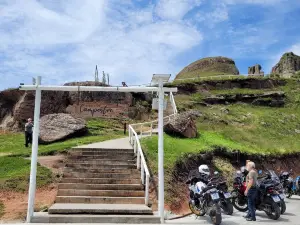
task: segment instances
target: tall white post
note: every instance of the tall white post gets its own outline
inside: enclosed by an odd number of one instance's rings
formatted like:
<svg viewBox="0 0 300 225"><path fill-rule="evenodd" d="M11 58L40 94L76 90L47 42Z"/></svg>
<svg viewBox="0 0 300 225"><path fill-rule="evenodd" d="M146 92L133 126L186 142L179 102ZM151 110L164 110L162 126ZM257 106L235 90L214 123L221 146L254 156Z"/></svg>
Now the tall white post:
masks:
<svg viewBox="0 0 300 225"><path fill-rule="evenodd" d="M163 142L164 144L163 133L163 128L164 120L163 116L164 104L164 99L163 82L161 79L159 82L159 95L158 124L158 164L159 184L159 191L158 202L159 200L158 206L159 210L159 214L161 221L161 223L164 223L164 149Z"/></svg>
<svg viewBox="0 0 300 225"><path fill-rule="evenodd" d="M38 147L39 127L40 110L41 98L41 89L40 91L39 86L41 83L41 78L42 77L38 76L36 82L35 104L34 113L34 118L33 139L32 146L31 161L30 180L29 187L28 202L28 206L26 222L30 224L34 211L35 194L36 190L36 181L37 165Z"/></svg>

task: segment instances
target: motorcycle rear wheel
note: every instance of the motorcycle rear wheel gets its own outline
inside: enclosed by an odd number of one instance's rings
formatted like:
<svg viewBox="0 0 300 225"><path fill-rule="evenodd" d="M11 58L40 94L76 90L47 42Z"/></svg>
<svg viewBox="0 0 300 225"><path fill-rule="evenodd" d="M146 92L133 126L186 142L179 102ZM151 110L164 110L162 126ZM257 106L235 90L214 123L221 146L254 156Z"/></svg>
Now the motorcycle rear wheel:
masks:
<svg viewBox="0 0 300 225"><path fill-rule="evenodd" d="M237 197L232 197L232 204L236 210L237 209L239 211L244 212L248 211L248 209L247 198L243 196L244 200L243 198L242 203L244 204L240 204L240 200L241 201L238 197L240 195L236 193L236 195L233 195Z"/></svg>
<svg viewBox="0 0 300 225"><path fill-rule="evenodd" d="M224 200L220 202L220 205L226 215L232 215L233 213L233 205L231 201L227 200Z"/></svg>
<svg viewBox="0 0 300 225"><path fill-rule="evenodd" d="M212 206L215 208L213 209L211 209L210 213L210 217L213 224L216 225L220 225L222 221L222 218L220 206L216 204L217 205Z"/></svg>
<svg viewBox="0 0 300 225"><path fill-rule="evenodd" d="M193 205L191 201L189 203L189 207L193 214L195 214L197 216L203 216L207 213L205 211L200 209L194 205Z"/></svg>
<svg viewBox="0 0 300 225"><path fill-rule="evenodd" d="M276 220L280 217L281 213L280 206L279 208L278 204L272 201L270 204L271 205L271 209L272 213L266 212L267 216L271 219Z"/></svg>

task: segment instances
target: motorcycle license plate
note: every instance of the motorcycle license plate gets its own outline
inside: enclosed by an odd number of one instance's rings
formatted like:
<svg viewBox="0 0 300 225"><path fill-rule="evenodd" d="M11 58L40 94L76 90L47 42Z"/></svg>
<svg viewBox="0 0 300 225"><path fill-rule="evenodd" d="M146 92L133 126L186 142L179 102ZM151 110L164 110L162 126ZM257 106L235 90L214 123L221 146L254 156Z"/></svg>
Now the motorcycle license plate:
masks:
<svg viewBox="0 0 300 225"><path fill-rule="evenodd" d="M229 193L224 193L224 197L226 198L230 198L231 196L231 194Z"/></svg>
<svg viewBox="0 0 300 225"><path fill-rule="evenodd" d="M274 201L275 202L279 202L280 200L279 196L272 196L272 197Z"/></svg>
<svg viewBox="0 0 300 225"><path fill-rule="evenodd" d="M211 196L212 199L215 200L219 199L219 194L217 193L212 193Z"/></svg>
<svg viewBox="0 0 300 225"><path fill-rule="evenodd" d="M285 195L283 194L281 194L279 195L281 199L284 199L285 197Z"/></svg>

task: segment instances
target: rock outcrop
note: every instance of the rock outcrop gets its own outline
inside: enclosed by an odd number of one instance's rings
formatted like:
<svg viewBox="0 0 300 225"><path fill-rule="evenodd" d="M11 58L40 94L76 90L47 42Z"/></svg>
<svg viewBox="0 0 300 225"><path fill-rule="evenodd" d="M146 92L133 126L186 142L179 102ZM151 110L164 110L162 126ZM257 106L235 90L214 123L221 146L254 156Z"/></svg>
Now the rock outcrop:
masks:
<svg viewBox="0 0 300 225"><path fill-rule="evenodd" d="M64 140L68 138L76 137L84 135L87 133L87 129L86 125L85 120L84 120L80 118L75 118L69 114L59 113L57 114L50 114L43 116L40 120L40 131L39 142L43 144L47 144L52 143L58 141Z"/></svg>
<svg viewBox="0 0 300 225"><path fill-rule="evenodd" d="M193 138L197 137L198 134L196 125L194 121L194 118L200 116L200 114L195 112L183 112L185 113L178 114L175 118L164 125L164 132L168 134L173 136L177 136L187 138Z"/></svg>
<svg viewBox="0 0 300 225"><path fill-rule="evenodd" d="M275 91L271 92L267 92L260 94L226 94L207 97L207 98L203 99L204 102L210 104L230 104L240 102L247 103L255 105L263 106L278 107L283 107L285 103L285 93L283 92L278 91Z"/></svg>
<svg viewBox="0 0 300 225"><path fill-rule="evenodd" d="M248 75L251 76L263 76L264 74L261 70L262 68L260 64L256 64L256 65L249 67L248 68Z"/></svg>
<svg viewBox="0 0 300 225"><path fill-rule="evenodd" d="M295 72L300 71L300 56L297 55L292 52L284 53L280 60L272 69L272 74L277 74L283 77L287 77L288 78L292 76Z"/></svg>
<svg viewBox="0 0 300 225"><path fill-rule="evenodd" d="M227 75L225 74L234 75L238 75L239 71L236 66L234 61L232 59L224 57L219 56L217 57L210 57L201 59L194 62L185 67L182 71L179 72L175 79L180 79L193 78L210 76L217 75Z"/></svg>

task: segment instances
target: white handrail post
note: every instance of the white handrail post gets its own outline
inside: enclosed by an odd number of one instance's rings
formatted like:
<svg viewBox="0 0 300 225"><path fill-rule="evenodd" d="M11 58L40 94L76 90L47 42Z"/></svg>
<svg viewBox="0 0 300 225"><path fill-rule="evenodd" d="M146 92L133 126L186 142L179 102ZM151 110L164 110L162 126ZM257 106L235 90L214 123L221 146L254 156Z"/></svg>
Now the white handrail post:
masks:
<svg viewBox="0 0 300 225"><path fill-rule="evenodd" d="M150 132L150 136L152 136L153 128L153 122L151 122L151 125L150 130L151 128Z"/></svg>
<svg viewBox="0 0 300 225"><path fill-rule="evenodd" d="M133 141L134 153L135 154L137 154L137 143L136 136Z"/></svg>
<svg viewBox="0 0 300 225"><path fill-rule="evenodd" d="M36 187L36 179L37 167L38 147L39 127L40 112L41 96L41 90L39 89L39 85L41 85L41 78L39 75L36 80L35 104L34 113L34 118L33 139L32 145L31 162L31 167L29 188L28 201L28 205L26 221L28 223L30 223L33 216L34 210L35 197Z"/></svg>
<svg viewBox="0 0 300 225"><path fill-rule="evenodd" d="M137 169L140 169L141 158L140 160L141 157L140 156L140 150L138 146L137 148Z"/></svg>
<svg viewBox="0 0 300 225"><path fill-rule="evenodd" d="M145 181L144 170L144 165L145 164L141 163L141 180L143 185L145 185Z"/></svg>
<svg viewBox="0 0 300 225"><path fill-rule="evenodd" d="M164 106L164 95L163 84L163 80L159 80L159 96L158 125L158 163L159 187L159 193L158 202L159 200L158 209L161 222L162 223L164 223L164 149L163 130L164 118L163 114Z"/></svg>
<svg viewBox="0 0 300 225"><path fill-rule="evenodd" d="M144 186L146 186L145 190L146 188L145 193L145 205L147 205L148 207L149 203L149 176L150 175L146 174L146 185Z"/></svg>

